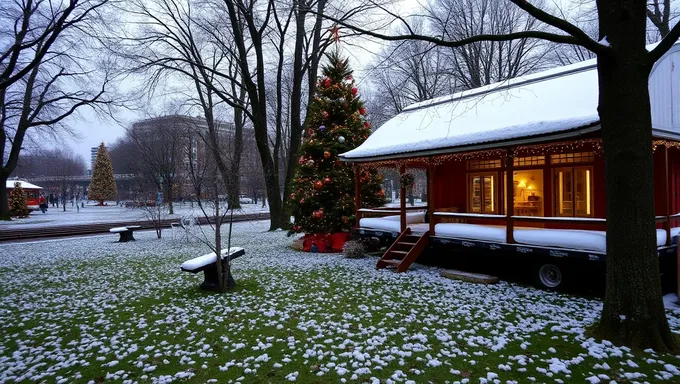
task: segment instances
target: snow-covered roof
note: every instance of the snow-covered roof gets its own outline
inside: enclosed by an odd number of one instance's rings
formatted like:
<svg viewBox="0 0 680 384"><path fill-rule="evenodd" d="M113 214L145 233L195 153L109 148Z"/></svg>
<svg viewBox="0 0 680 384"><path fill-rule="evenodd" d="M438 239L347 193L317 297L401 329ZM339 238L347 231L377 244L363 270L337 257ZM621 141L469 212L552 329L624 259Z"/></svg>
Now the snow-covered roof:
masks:
<svg viewBox="0 0 680 384"><path fill-rule="evenodd" d="M528 142L571 137L599 129L598 102L598 79L596 59L586 61L544 71L410 105L375 131L362 145L348 152L341 154L341 158L348 161L372 161L384 159L410 157L502 146L517 142Z"/></svg>
<svg viewBox="0 0 680 384"><path fill-rule="evenodd" d="M6 181L6 189L9 189L14 188L15 182L19 182L22 188L25 189L43 189L42 187L32 184L26 181L18 180L11 180L11 179Z"/></svg>

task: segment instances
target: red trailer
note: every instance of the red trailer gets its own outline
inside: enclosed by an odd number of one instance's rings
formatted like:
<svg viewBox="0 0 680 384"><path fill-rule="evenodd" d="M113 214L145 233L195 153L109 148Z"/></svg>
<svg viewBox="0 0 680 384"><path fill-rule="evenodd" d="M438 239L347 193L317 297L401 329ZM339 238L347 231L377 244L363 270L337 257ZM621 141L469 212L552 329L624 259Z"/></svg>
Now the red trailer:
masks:
<svg viewBox="0 0 680 384"><path fill-rule="evenodd" d="M39 202L40 192L43 188L39 186L20 180L7 180L6 185L7 192L9 196L14 188L15 183L19 182L21 186L25 193L27 202L28 209L35 211L39 210Z"/></svg>
<svg viewBox="0 0 680 384"><path fill-rule="evenodd" d="M529 258L535 265L540 284L552 288L560 285L567 260L606 261L606 240L605 177L599 116L597 63L594 59L411 105L378 129L361 146L340 156L344 161L354 163L356 170L356 192L360 192L361 168L390 167L404 174L418 167L427 175L427 205L407 207L402 186L400 207L356 207L356 230L359 235L391 239L394 244L377 264L378 269L391 265L404 272L427 247L485 249L485 254L506 252L516 255L511 259ZM654 178L658 252L662 256L673 256L676 248L675 239L680 233L680 103L680 78L675 63L680 63L680 43L676 45L654 65L649 81L652 127L649 146L654 152Z"/></svg>

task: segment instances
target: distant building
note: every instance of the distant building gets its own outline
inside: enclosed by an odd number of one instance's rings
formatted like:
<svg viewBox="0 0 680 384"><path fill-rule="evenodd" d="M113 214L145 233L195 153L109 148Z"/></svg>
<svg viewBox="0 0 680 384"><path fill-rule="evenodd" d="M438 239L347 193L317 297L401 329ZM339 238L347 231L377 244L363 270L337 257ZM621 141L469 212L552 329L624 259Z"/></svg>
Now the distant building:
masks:
<svg viewBox="0 0 680 384"><path fill-rule="evenodd" d="M193 189L190 174L190 169L200 170L206 167L215 167L207 153L207 148L202 138L208 130L207 122L204 118L179 115L167 115L138 121L132 125L133 133L139 134L138 139L146 140L147 150L153 152L158 151L157 143L163 140L172 141L159 130L166 130L173 131L173 137L181 136L180 144L175 150L179 160L176 164L176 173L175 198L193 195ZM215 124L217 129L222 151L229 153L233 151L234 123L216 120ZM243 154L257 153L257 149L252 128L244 128L243 137ZM168 148L162 151L165 157L169 155ZM172 143L166 142L161 145L166 147Z"/></svg>
<svg viewBox="0 0 680 384"><path fill-rule="evenodd" d="M91 147L91 156L90 167L88 171L88 174L91 174L92 170L93 170L96 157L98 151L98 147Z"/></svg>

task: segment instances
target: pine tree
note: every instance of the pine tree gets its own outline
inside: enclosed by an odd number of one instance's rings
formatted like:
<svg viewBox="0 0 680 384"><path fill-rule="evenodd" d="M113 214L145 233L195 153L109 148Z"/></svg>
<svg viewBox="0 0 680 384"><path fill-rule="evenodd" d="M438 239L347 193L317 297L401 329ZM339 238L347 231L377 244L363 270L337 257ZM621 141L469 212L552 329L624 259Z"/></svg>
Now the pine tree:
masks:
<svg viewBox="0 0 680 384"><path fill-rule="evenodd" d="M9 206L10 212L10 216L19 217L26 217L29 215L29 211L27 205L26 195L22 187L20 182L15 182L14 187L11 192L10 197L10 202Z"/></svg>
<svg viewBox="0 0 680 384"><path fill-rule="evenodd" d="M88 195L89 199L99 201L99 205L103 205L104 200L116 198L117 190L112 165L108 152L102 141L98 149L93 168L91 180L88 190Z"/></svg>
<svg viewBox="0 0 680 384"><path fill-rule="evenodd" d="M291 188L291 210L295 220L292 232L318 234L344 232L350 231L354 223L354 172L352 166L339 160L338 155L353 149L363 143L370 134L370 124L366 119L366 110L355 86L348 60L340 57L339 53L335 52L327 55L329 62L323 69L323 74L319 81L315 97L312 101L306 123L305 141L300 150L301 154ZM382 177L373 169L363 169L361 175L361 207L375 207L385 204L385 195L382 189Z"/></svg>

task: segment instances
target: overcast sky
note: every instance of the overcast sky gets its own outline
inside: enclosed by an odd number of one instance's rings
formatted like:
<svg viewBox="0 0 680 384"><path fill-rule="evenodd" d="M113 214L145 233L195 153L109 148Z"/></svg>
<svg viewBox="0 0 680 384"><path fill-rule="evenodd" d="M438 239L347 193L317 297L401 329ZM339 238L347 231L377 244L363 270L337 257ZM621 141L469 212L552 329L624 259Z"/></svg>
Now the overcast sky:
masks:
<svg viewBox="0 0 680 384"><path fill-rule="evenodd" d="M64 138L65 144L69 146L78 154L83 156L89 169L90 165L90 148L98 146L102 142L110 144L123 135L125 128L138 120L149 117L143 113L126 110L120 110L116 117L117 121L110 119L102 119L89 110L80 110L77 116L70 119L70 124L81 138ZM355 70L355 75L360 90L366 86L366 78L371 75L363 69L373 60L375 52L380 49L381 43L374 41L366 41L369 39L361 39L361 45L357 45L357 37L351 41L342 42L343 51L350 56L350 63ZM405 14L417 9L420 0L402 0L399 9L400 13Z"/></svg>

